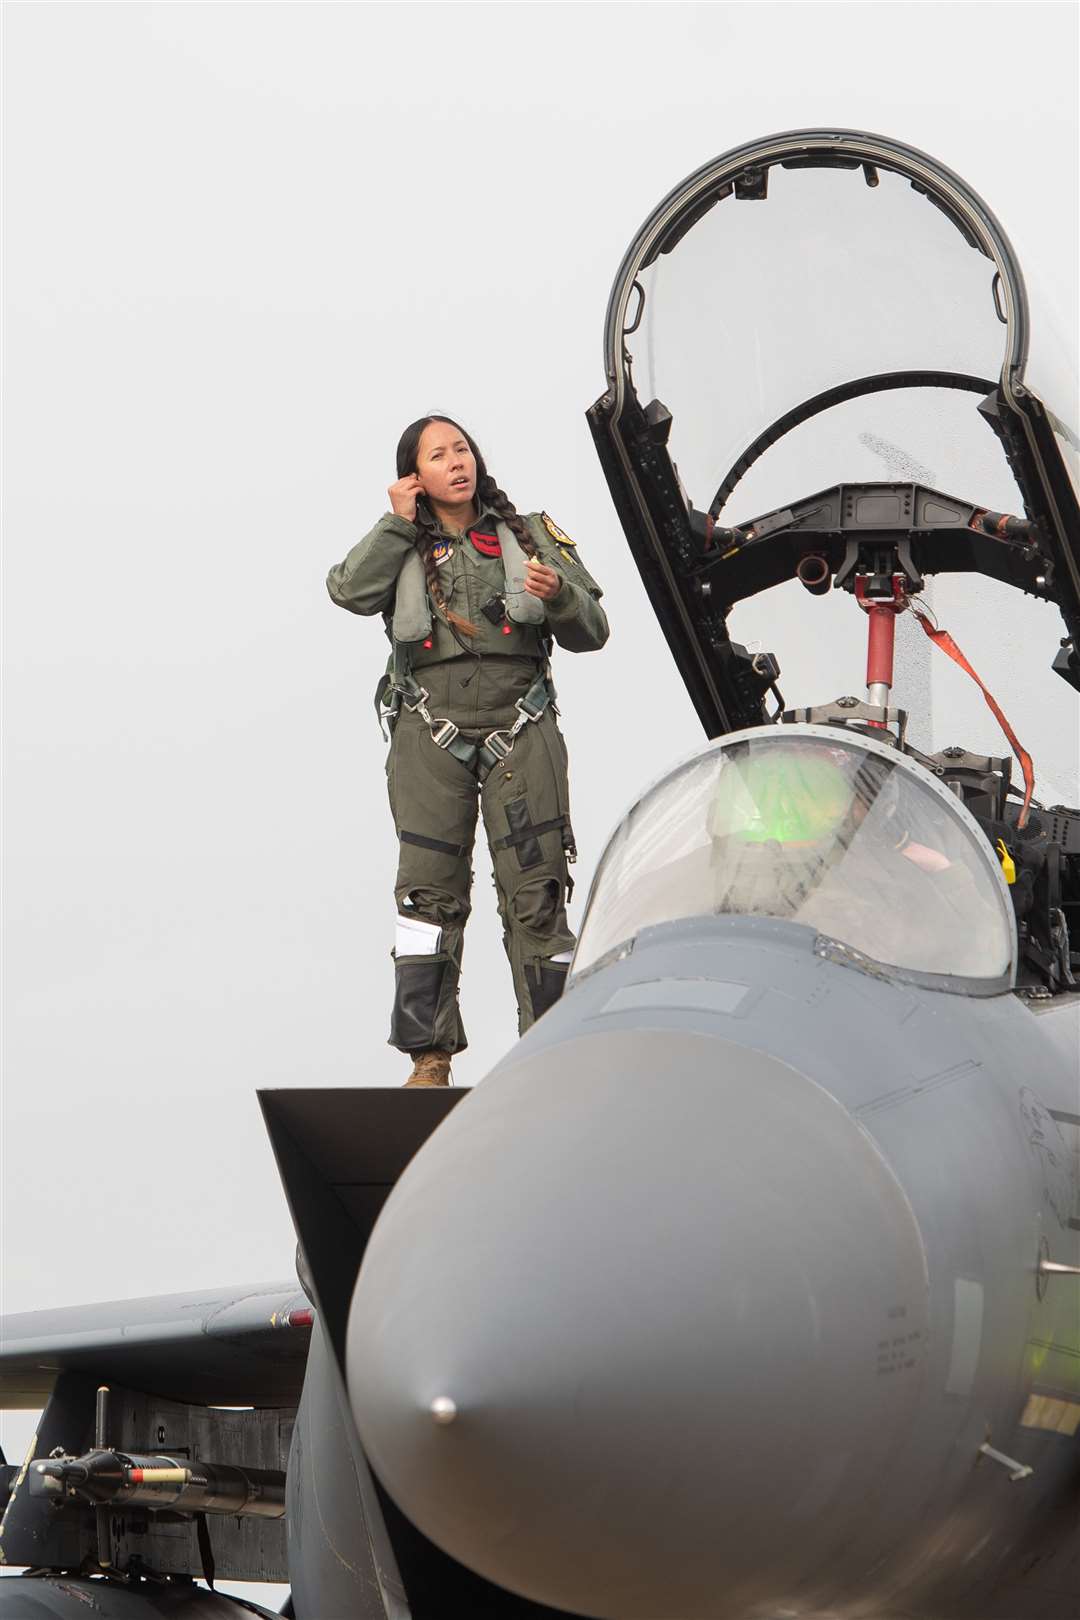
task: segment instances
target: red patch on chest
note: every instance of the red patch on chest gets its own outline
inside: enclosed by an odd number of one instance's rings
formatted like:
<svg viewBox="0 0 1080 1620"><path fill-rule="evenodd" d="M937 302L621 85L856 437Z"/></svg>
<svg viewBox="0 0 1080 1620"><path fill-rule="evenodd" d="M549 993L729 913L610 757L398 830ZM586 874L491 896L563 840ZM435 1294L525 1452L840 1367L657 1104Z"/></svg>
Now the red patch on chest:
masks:
<svg viewBox="0 0 1080 1620"><path fill-rule="evenodd" d="M484 533L474 530L469 532L469 538L477 551L488 557L496 557L501 555L501 545L497 536Z"/></svg>

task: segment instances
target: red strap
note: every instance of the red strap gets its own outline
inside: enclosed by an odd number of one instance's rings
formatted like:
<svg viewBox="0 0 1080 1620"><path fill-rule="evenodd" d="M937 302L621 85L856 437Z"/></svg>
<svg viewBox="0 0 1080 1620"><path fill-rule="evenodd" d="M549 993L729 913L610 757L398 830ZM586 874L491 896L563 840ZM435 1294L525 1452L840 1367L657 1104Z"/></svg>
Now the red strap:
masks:
<svg viewBox="0 0 1080 1620"><path fill-rule="evenodd" d="M969 675L977 684L1021 765L1025 786L1023 804L1017 822L1019 829L1026 825L1034 785L1034 773L1031 757L1022 747L1001 708L947 631L932 626L923 606L911 601L911 610L928 637Z"/></svg>
<svg viewBox="0 0 1080 1620"><path fill-rule="evenodd" d="M469 532L469 537L475 548L482 554L489 557L501 556L501 545L497 536L485 534L476 530Z"/></svg>

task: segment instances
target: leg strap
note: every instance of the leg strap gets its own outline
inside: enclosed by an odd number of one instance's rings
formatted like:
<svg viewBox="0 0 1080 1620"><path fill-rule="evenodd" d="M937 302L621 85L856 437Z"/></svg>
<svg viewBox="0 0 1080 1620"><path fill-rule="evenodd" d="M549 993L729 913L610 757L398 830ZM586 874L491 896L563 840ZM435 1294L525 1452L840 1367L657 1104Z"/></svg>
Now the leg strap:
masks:
<svg viewBox="0 0 1080 1620"><path fill-rule="evenodd" d="M517 701L518 718L509 729L492 731L478 747L477 776L482 784L494 768L508 757L514 746L517 737L527 724L539 722L552 702L552 689L544 671L537 678L524 697Z"/></svg>
<svg viewBox="0 0 1080 1620"><path fill-rule="evenodd" d="M493 731L478 744L460 736L459 728L450 719L433 717L427 707L428 693L410 676L397 688L406 707L418 713L427 726L433 742L455 758L483 784L491 772L509 756L520 733L527 724L538 722L552 702L552 693L546 675L541 673L524 697L517 701L518 717L509 729Z"/></svg>
<svg viewBox="0 0 1080 1620"><path fill-rule="evenodd" d="M459 858L468 854L468 846L454 844L434 838L407 831L400 831L398 835L401 842Z"/></svg>
<svg viewBox="0 0 1080 1620"><path fill-rule="evenodd" d="M549 831L566 827L568 817L561 816L534 824L529 822L516 831L492 841L491 845L492 849L504 849L518 846L529 840Z"/></svg>

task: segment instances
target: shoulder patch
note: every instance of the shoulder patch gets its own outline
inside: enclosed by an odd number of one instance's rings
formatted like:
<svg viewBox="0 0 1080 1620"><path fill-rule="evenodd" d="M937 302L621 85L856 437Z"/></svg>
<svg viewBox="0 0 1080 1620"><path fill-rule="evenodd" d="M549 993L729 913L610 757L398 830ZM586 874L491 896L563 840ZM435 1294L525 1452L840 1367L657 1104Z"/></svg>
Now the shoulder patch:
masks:
<svg viewBox="0 0 1080 1620"><path fill-rule="evenodd" d="M553 520L546 512L542 512L541 517L548 532L559 545L573 547L575 543Z"/></svg>
<svg viewBox="0 0 1080 1620"><path fill-rule="evenodd" d="M431 554L433 562L437 564L441 564L450 559L453 554L453 546L452 542L447 541L445 542L437 542L433 545Z"/></svg>

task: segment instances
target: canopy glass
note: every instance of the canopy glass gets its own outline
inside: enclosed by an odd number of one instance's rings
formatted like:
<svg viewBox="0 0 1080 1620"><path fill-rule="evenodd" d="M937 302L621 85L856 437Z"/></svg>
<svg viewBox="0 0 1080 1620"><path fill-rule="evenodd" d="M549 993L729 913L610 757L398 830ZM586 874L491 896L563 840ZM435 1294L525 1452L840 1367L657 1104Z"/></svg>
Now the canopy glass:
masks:
<svg viewBox="0 0 1080 1620"><path fill-rule="evenodd" d="M640 325L626 337L634 389L642 403L658 398L674 417L668 448L693 506L717 511L716 495L749 444L792 409L838 386L889 373L930 373L943 385L882 392L831 408L802 426L793 426L737 489L722 521L731 524L834 481L913 479L970 499L1023 509L999 445L976 406L996 385L1006 354L1005 295L993 261L903 175L875 168L868 185L864 167L769 168L766 198L748 199L735 191L717 201L674 245L636 274L643 297ZM630 319L637 315L636 292L629 301Z"/></svg>
<svg viewBox="0 0 1080 1620"><path fill-rule="evenodd" d="M593 887L572 969L576 976L648 926L703 915L768 916L797 921L881 965L942 981L943 989L967 980L1003 991L1011 982L1015 934L1012 911L993 852L969 815L916 764L891 751L806 727L760 731L711 746L655 785L632 809L609 842Z"/></svg>

